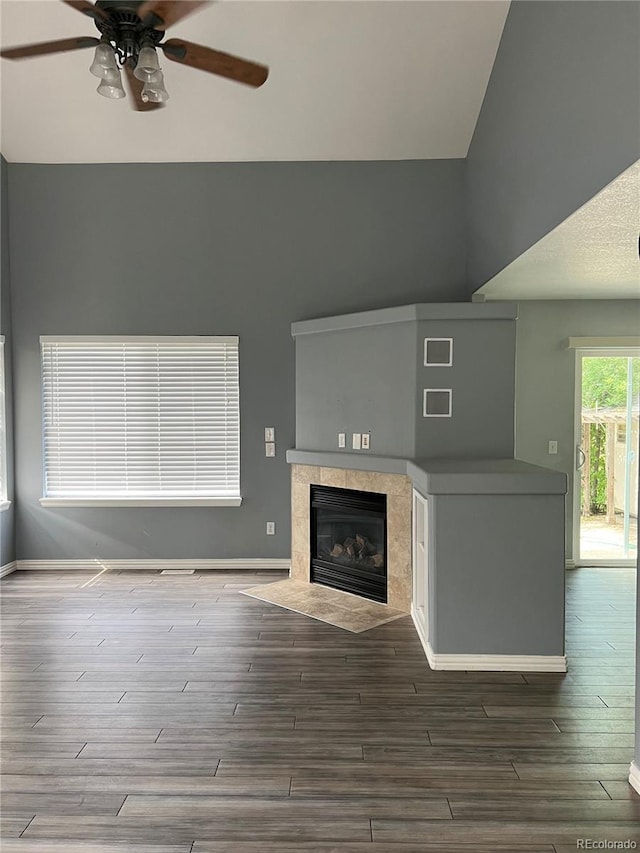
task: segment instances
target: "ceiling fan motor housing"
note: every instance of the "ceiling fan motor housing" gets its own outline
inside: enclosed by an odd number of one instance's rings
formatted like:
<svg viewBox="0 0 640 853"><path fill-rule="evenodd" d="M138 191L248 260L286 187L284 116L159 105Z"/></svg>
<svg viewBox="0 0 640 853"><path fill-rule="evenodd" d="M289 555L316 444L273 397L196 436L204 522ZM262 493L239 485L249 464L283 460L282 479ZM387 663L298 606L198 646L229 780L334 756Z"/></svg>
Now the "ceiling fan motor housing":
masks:
<svg viewBox="0 0 640 853"><path fill-rule="evenodd" d="M161 41L165 34L162 30L155 29L153 25L161 19L142 22L137 13L138 9L142 4L142 0L98 0L94 5L108 15L108 19L96 18L95 23L103 38L108 40L115 47L121 65L131 60L136 62L141 47L148 45L155 46Z"/></svg>

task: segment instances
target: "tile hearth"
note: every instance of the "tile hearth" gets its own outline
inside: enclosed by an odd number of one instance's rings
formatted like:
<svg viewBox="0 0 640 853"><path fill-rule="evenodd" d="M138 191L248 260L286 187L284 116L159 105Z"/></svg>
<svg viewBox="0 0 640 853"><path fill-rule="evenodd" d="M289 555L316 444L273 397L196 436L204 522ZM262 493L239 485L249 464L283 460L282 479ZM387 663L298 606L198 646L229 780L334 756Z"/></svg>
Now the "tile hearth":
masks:
<svg viewBox="0 0 640 853"><path fill-rule="evenodd" d="M313 588L317 586L310 583L310 484L385 494L387 497L387 605L381 604L376 606L395 609L405 614L410 611L412 588L411 561L411 518L412 486L410 478L404 475L293 464L292 469L292 555L291 578ZM353 605L358 601L374 604L369 600L350 595Z"/></svg>
<svg viewBox="0 0 640 853"><path fill-rule="evenodd" d="M360 633L407 615L406 612L341 591L292 579L257 586L240 591L244 594L302 614L354 633Z"/></svg>

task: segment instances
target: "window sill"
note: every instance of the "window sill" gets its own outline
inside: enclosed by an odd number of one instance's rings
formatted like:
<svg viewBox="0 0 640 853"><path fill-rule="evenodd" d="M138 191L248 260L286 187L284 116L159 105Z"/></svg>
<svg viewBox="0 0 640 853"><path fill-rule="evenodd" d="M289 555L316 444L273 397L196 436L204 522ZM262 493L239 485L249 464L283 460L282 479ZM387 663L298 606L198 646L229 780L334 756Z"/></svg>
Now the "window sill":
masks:
<svg viewBox="0 0 640 853"><path fill-rule="evenodd" d="M0 501L0 512L3 512L8 510L11 506L11 501L7 500L2 500L4 501Z"/></svg>
<svg viewBox="0 0 640 853"><path fill-rule="evenodd" d="M167 507L194 506L240 506L243 498L239 497L201 498L117 498L41 498L39 502L42 506L61 507Z"/></svg>

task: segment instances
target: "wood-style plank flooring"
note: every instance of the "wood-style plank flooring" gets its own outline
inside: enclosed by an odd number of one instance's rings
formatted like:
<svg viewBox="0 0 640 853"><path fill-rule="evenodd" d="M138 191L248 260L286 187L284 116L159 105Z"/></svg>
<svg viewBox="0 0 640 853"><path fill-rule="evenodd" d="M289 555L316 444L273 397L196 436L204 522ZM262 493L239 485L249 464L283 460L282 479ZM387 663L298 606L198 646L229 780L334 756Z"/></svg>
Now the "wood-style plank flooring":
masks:
<svg viewBox="0 0 640 853"><path fill-rule="evenodd" d="M617 569L581 569L568 573L567 634L570 674L430 672L409 617L357 635L239 594L238 590L284 575L213 572L178 577L142 572L104 574L93 584L85 573L15 573L2 580L3 794L2 853L263 853L267 851L326 853L470 853L569 853L580 839L640 842L640 799L626 782L633 754L634 716L635 572Z"/></svg>

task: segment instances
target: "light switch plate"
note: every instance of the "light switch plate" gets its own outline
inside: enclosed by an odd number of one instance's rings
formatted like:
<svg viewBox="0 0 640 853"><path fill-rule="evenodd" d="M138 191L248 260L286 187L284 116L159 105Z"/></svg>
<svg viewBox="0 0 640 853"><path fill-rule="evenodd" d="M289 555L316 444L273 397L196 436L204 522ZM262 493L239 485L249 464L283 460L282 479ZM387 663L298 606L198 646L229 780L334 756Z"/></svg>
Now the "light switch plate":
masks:
<svg viewBox="0 0 640 853"><path fill-rule="evenodd" d="M361 434L357 433L359 434L354 433L353 435L352 433L352 449L356 450L360 450L361 448Z"/></svg>
<svg viewBox="0 0 640 853"><path fill-rule="evenodd" d="M551 440L548 444L548 452L550 455L554 455L558 453L558 442L553 440Z"/></svg>
<svg viewBox="0 0 640 853"><path fill-rule="evenodd" d="M266 531L267 535L275 535L275 522L271 521L267 521L269 522L266 522Z"/></svg>
<svg viewBox="0 0 640 853"><path fill-rule="evenodd" d="M275 443L271 442L267 442L265 445L265 457L275 457L276 453L276 448Z"/></svg>
<svg viewBox="0 0 640 853"><path fill-rule="evenodd" d="M265 427L264 431L265 439L264 437L265 442L275 442L275 427Z"/></svg>
<svg viewBox="0 0 640 853"><path fill-rule="evenodd" d="M346 433L338 433L338 447L341 448L345 448L346 446Z"/></svg>
<svg viewBox="0 0 640 853"><path fill-rule="evenodd" d="M370 433L363 433L362 435L362 439L361 443L362 449L369 449L370 447Z"/></svg>

